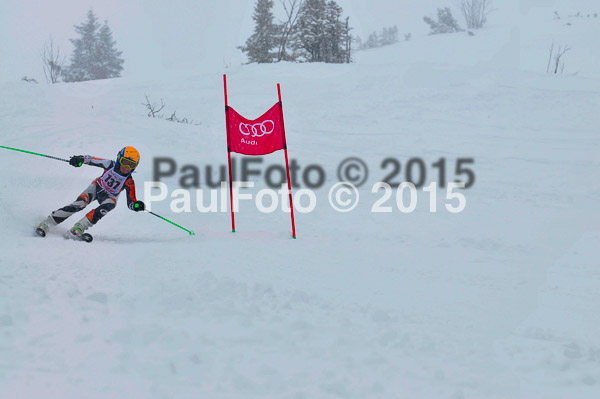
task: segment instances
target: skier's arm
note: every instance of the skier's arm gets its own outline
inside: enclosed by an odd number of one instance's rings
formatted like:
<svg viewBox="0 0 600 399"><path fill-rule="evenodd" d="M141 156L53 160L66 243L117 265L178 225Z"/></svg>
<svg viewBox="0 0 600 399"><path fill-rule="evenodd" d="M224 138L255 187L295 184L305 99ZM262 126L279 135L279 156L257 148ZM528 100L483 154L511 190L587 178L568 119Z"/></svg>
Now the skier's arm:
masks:
<svg viewBox="0 0 600 399"><path fill-rule="evenodd" d="M114 167L114 161L90 156L91 155L85 155L84 158L84 162L82 163L93 166L101 167L105 169L110 169L113 165Z"/></svg>
<svg viewBox="0 0 600 399"><path fill-rule="evenodd" d="M124 186L126 193L128 208L136 212L145 210L145 204L141 201L137 201L135 193L135 184L133 178L129 177L125 182Z"/></svg>
<svg viewBox="0 0 600 399"><path fill-rule="evenodd" d="M79 167L83 165L83 164L100 167L105 169L109 169L114 165L114 161L100 158L93 157L89 155L79 155L77 156L72 156L69 162L71 166Z"/></svg>

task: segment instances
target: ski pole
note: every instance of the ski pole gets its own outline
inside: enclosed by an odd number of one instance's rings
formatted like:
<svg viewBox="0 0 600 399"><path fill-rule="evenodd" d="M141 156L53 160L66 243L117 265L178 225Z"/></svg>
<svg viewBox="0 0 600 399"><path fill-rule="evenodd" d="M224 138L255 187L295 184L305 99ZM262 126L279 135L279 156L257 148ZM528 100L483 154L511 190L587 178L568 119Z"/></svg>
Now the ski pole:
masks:
<svg viewBox="0 0 600 399"><path fill-rule="evenodd" d="M196 234L194 232L183 227L161 216L151 211L145 211L169 223L189 233L190 237L191 236Z"/></svg>
<svg viewBox="0 0 600 399"><path fill-rule="evenodd" d="M9 147L0 145L0 148L21 152L25 153L44 157L65 162L70 163L70 160L58 157L48 155L19 149ZM95 165L89 165L92 166L102 167L103 166Z"/></svg>
<svg viewBox="0 0 600 399"><path fill-rule="evenodd" d="M69 163L69 160L44 154L37 153L20 149L13 148L4 146L0 146L0 148L21 152L25 153L44 157L52 159L58 160Z"/></svg>

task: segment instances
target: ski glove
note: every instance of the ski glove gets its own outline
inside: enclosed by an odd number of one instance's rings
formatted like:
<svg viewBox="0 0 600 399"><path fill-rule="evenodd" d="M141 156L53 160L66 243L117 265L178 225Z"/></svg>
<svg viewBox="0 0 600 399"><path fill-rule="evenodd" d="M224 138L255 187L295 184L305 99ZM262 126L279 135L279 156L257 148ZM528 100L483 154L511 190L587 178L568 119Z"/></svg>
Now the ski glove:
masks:
<svg viewBox="0 0 600 399"><path fill-rule="evenodd" d="M83 165L84 161L84 156L72 156L69 161L69 164L75 167L79 167Z"/></svg>
<svg viewBox="0 0 600 399"><path fill-rule="evenodd" d="M143 211L145 210L145 206L144 202L140 201L136 201L132 203L129 206L130 209L136 212Z"/></svg>

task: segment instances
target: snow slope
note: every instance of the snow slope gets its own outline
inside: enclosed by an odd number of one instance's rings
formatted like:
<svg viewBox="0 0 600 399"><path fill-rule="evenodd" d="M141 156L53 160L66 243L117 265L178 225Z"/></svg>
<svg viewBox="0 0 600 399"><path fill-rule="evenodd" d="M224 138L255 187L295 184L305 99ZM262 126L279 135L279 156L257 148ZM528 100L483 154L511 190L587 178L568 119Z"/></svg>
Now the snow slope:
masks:
<svg viewBox="0 0 600 399"><path fill-rule="evenodd" d="M351 65L296 64L252 65L227 69L231 105L244 115L257 116L277 101L275 83L281 82L290 155L303 167L319 163L327 172L325 187L317 191L318 205L314 212L296 215L298 240L291 240L289 215L280 211L264 215L245 202L236 218L238 232L231 234L229 213L172 213L167 202L153 204L152 210L196 231L193 237L147 214L132 213L121 203L91 231L96 239L91 245L64 240L61 235L80 215L71 218L46 240L31 236L33 226L51 211L73 200L99 172L94 168L75 169L58 161L2 150L0 192L0 398L251 398L596 398L600 395L599 261L599 130L600 80L589 63L594 53L571 59L578 76L545 74L545 61L527 51L536 39L501 25L477 33L415 38L410 42L359 53ZM131 78L57 85L4 84L0 90L0 144L63 157L87 153L111 159L124 144L139 148L143 161L135 177L140 198L144 181L152 181L152 158L170 156L180 165L219 166L226 163L221 73L199 71L194 76L163 76L151 81ZM447 181L453 181L456 158L474 158L475 185L464 192L468 202L465 211L455 215L444 210L445 192L438 191L438 212L429 213L429 197L420 191L417 211L406 215L395 209L390 213L371 213L371 207L382 194L371 193L371 187L391 172L380 165L386 157L397 157L404 167L409 158L420 157L427 163L427 182L434 181L437 171L428 165L443 157L447 160ZM336 181L337 163L350 156L360 156L370 167L369 181L360 188L361 203L351 213L335 213L327 203L327 191ZM144 94L157 102L163 97L168 112L196 120L201 125L181 124L145 117ZM570 45L574 48L598 37L599 27L588 21ZM265 156L265 166L283 162L283 153ZM530 11L529 15L552 24L551 14ZM173 191L180 175L165 181ZM265 185L257 178L255 192Z"/></svg>

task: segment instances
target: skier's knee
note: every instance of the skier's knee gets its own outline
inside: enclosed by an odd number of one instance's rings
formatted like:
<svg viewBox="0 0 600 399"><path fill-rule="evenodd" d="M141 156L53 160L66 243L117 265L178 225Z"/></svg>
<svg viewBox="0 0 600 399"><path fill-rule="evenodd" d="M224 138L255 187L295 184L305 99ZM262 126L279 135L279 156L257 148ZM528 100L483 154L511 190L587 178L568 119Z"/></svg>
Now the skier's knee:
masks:
<svg viewBox="0 0 600 399"><path fill-rule="evenodd" d="M116 205L117 204L111 201L107 201L109 202L104 203L95 209L89 212L86 216L91 223L95 224L109 212L115 208Z"/></svg>
<svg viewBox="0 0 600 399"><path fill-rule="evenodd" d="M89 197L86 193L83 193L77 198L76 202L82 202L86 205L88 205L90 201Z"/></svg>
<svg viewBox="0 0 600 399"><path fill-rule="evenodd" d="M85 208L89 203L89 197L87 194L83 193L68 207L70 207L72 212L76 212L81 210Z"/></svg>

